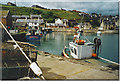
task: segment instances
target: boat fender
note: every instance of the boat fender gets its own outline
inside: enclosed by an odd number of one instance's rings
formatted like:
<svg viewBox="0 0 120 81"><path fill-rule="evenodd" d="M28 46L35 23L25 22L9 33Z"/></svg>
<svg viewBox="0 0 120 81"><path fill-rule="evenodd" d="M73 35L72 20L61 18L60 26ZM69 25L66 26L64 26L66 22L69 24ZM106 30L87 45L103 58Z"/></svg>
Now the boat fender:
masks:
<svg viewBox="0 0 120 81"><path fill-rule="evenodd" d="M95 45L99 45L100 47L101 43L101 39L97 38L94 38L94 43Z"/></svg>
<svg viewBox="0 0 120 81"><path fill-rule="evenodd" d="M99 38L94 38L94 44L97 44L97 39Z"/></svg>
<svg viewBox="0 0 120 81"><path fill-rule="evenodd" d="M100 47L101 43L101 39L97 39L97 43Z"/></svg>

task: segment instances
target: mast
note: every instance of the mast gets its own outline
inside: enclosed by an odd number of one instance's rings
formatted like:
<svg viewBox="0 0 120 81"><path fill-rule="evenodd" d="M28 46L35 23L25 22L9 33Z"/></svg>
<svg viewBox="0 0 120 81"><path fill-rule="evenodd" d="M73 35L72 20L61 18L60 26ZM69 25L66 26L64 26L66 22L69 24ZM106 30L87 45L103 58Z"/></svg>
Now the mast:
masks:
<svg viewBox="0 0 120 81"><path fill-rule="evenodd" d="M15 34L16 32L16 7L15 9ZM16 4L16 0L15 1L15 6Z"/></svg>

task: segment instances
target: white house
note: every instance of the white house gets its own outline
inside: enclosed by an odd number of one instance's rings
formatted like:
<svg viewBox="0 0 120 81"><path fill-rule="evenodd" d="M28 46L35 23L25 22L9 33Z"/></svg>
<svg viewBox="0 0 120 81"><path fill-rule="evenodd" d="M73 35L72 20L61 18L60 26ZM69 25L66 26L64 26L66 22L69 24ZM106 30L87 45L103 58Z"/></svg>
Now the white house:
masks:
<svg viewBox="0 0 120 81"><path fill-rule="evenodd" d="M59 19L55 19L55 23L58 24L63 24L63 21Z"/></svg>
<svg viewBox="0 0 120 81"><path fill-rule="evenodd" d="M59 19L55 19L55 23L46 23L46 27L50 27L59 28L67 27L68 25L68 20L66 19L61 19L63 20Z"/></svg>
<svg viewBox="0 0 120 81"><path fill-rule="evenodd" d="M76 26L79 27L81 27L81 29L89 29L87 30L92 29L92 27L90 23L88 22L83 22L85 23L80 23Z"/></svg>

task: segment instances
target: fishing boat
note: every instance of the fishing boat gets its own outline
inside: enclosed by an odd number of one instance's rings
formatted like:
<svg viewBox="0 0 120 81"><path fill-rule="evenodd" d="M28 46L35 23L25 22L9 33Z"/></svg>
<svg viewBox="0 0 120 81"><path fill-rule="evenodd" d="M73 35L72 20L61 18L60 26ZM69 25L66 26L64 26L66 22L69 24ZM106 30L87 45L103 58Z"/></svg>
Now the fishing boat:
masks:
<svg viewBox="0 0 120 81"><path fill-rule="evenodd" d="M84 59L93 57L98 58L98 57L100 50L101 42L101 38L100 40L98 36L94 37L93 41L95 42L88 41L90 40L88 39L83 35L82 26L82 20L84 18L84 14L82 19L81 18L81 23L79 27L75 27L73 28L77 29L77 33L78 34L74 35L73 41L71 42L69 42L69 48L68 46L70 54L67 54L66 52L66 48L67 50L66 45L63 50L62 55L68 58L69 57L71 56L72 57L76 59Z"/></svg>
<svg viewBox="0 0 120 81"><path fill-rule="evenodd" d="M84 36L82 36L82 32L80 30L76 36L75 34L72 42L69 42L69 47L67 47L65 46L63 50L63 56L68 57L66 58L72 57L77 59L81 59L90 58L94 56L98 56L95 54L98 53L94 51L95 47L95 44L91 42ZM69 55L68 52L68 48L69 50ZM98 49L97 51L99 51Z"/></svg>
<svg viewBox="0 0 120 81"><path fill-rule="evenodd" d="M42 36L43 35L41 31L37 29L29 29L26 35L26 39L29 40L40 40Z"/></svg>
<svg viewBox="0 0 120 81"><path fill-rule="evenodd" d="M63 56L68 58L71 57L78 59L83 59L87 58L96 57L97 58L100 51L101 40L99 38L95 37L94 39L94 43L93 43L90 41L84 36L82 36L82 32L80 30L76 36L75 34L72 42L69 42L69 47L67 47L65 46L62 53Z"/></svg>

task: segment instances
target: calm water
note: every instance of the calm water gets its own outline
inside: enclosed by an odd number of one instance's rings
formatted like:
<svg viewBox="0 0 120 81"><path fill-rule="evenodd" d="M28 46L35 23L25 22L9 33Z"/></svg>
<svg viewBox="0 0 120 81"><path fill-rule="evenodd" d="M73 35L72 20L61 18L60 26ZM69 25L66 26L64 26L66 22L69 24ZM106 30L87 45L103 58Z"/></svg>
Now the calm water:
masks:
<svg viewBox="0 0 120 81"><path fill-rule="evenodd" d="M41 42L29 42L36 45L38 50L47 52L58 55L61 55L63 49L65 45L68 46L69 42L71 42L73 39L73 35L76 33L61 32L52 32L54 33L50 33L45 36L43 36L43 38L39 41ZM102 49L101 54L99 54L100 56L115 62L118 62L118 57L119 53L118 50L119 52L118 48L119 44L118 46L118 34L103 34L101 35L102 43ZM96 35L97 34L93 34L87 33L88 34L83 34L91 41L93 41L93 39Z"/></svg>

